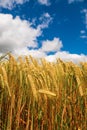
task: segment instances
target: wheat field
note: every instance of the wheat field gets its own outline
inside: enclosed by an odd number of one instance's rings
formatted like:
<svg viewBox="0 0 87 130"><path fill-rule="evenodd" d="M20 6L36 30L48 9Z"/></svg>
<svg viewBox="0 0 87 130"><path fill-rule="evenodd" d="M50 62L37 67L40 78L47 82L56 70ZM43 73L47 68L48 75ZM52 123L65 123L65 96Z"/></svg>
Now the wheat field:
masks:
<svg viewBox="0 0 87 130"><path fill-rule="evenodd" d="M41 59L39 62L35 59L30 56L24 58L20 57L17 59L13 56L10 54L8 54L8 59L5 59L5 57L1 57L0 60L0 130L87 130L87 63L81 63L77 65L71 62L63 62L63 61L59 59L54 63L50 63L45 60L46 59Z"/></svg>

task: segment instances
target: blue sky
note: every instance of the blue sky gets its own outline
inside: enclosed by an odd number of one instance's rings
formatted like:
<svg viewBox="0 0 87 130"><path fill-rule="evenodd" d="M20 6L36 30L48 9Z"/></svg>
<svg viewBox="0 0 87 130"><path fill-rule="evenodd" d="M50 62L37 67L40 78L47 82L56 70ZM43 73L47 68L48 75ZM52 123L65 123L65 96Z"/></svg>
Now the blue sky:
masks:
<svg viewBox="0 0 87 130"><path fill-rule="evenodd" d="M0 0L0 54L7 53L5 52L10 51L14 54L18 56L21 55L31 55L36 58L45 58L49 61L54 61L57 59L55 58L60 58L66 61L68 61L67 60L76 62L83 61L87 61L87 0Z"/></svg>

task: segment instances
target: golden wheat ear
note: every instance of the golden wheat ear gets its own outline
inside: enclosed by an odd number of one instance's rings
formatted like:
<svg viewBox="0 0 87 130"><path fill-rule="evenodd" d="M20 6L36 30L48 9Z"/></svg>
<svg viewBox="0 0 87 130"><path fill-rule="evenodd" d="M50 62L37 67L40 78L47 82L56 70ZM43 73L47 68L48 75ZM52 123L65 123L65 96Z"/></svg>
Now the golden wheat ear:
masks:
<svg viewBox="0 0 87 130"><path fill-rule="evenodd" d="M56 94L50 91L42 89L41 89L37 92L48 95L53 96L54 96L55 98Z"/></svg>

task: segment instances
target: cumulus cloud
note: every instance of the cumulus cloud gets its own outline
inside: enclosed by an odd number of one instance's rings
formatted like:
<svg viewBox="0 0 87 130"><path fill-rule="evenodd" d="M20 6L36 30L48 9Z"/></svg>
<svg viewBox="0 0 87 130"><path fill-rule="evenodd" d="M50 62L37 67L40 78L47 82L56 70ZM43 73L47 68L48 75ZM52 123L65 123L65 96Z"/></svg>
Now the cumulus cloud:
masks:
<svg viewBox="0 0 87 130"><path fill-rule="evenodd" d="M22 55L20 56L28 55L29 56L30 55L35 58L39 59L40 58L44 58L49 62L57 62L55 61L59 58L64 61L71 61L77 64L81 62L87 62L87 55L82 54L78 55L80 54L70 54L69 52L65 51L61 51L61 50L56 52L56 53L52 55L48 55L43 51L40 49L36 49L28 50L28 48L22 48L21 50L19 49L14 50L13 54L17 56L18 56Z"/></svg>
<svg viewBox="0 0 87 130"><path fill-rule="evenodd" d="M50 41L51 40L47 40L42 42L42 46L41 50L45 52L55 52L60 50L63 45L62 46L62 41L58 38L54 38L54 39Z"/></svg>
<svg viewBox="0 0 87 130"><path fill-rule="evenodd" d="M28 0L0 0L0 6L4 8L11 9L17 4L22 4L26 2L26 1L30 1Z"/></svg>
<svg viewBox="0 0 87 130"><path fill-rule="evenodd" d="M41 19L39 19L41 23L34 28L32 25L34 24L34 22L30 22L26 20L21 20L18 16L14 18L13 17L11 14L2 14L1 12L0 17L0 53L5 53L9 51L10 51L16 54L16 53L20 54L20 55L25 53L26 54L31 54L35 55L34 51L38 54L44 55L44 52L33 50L33 51L29 51L27 47L29 47L33 49L38 48L37 38L40 37L43 31L43 29L48 27L50 22L51 22L52 18L48 13L43 14L40 18Z"/></svg>
<svg viewBox="0 0 87 130"><path fill-rule="evenodd" d="M38 0L39 3L43 5L49 6L51 4L49 0Z"/></svg>
<svg viewBox="0 0 87 130"><path fill-rule="evenodd" d="M26 47L22 48L21 49L19 48L14 50L13 53L14 55L18 56L22 55L20 56L24 56L28 55L29 56L30 55L35 58L42 58L46 57L46 56L45 52L44 52L39 49L34 49L30 50Z"/></svg>
<svg viewBox="0 0 87 130"><path fill-rule="evenodd" d="M31 26L31 23L25 20L21 20L19 17L13 18L12 15L6 14L0 14L0 52L13 51L13 50L18 48L22 48L26 46L35 48L36 46L37 48L37 36L38 38L41 34L41 31L39 27L36 28L36 29Z"/></svg>
<svg viewBox="0 0 87 130"><path fill-rule="evenodd" d="M50 55L45 57L47 61L52 62L57 62L55 61L59 58L63 60L64 61L71 61L75 63L83 62L87 62L87 56L82 54L81 55L75 54L70 54L69 52L63 51L59 51L57 52L53 55Z"/></svg>
<svg viewBox="0 0 87 130"><path fill-rule="evenodd" d="M46 53L41 51L42 50L37 49L37 50L32 49L34 50L29 50L28 56L29 55L30 55L36 58L42 58L46 57Z"/></svg>

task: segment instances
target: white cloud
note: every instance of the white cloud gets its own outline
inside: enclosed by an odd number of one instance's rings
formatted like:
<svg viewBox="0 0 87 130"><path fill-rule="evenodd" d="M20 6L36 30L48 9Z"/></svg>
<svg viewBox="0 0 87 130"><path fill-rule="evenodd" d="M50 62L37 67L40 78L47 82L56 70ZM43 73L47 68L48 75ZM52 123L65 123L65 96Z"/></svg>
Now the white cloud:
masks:
<svg viewBox="0 0 87 130"><path fill-rule="evenodd" d="M87 62L87 55L82 54L78 55L80 54L70 54L69 52L63 51L59 51L52 55L48 55L44 52L39 49L37 50L32 49L34 50L28 50L25 46L25 48L20 49L22 50L18 49L14 50L13 54L18 57L18 56L22 55L20 56L24 56L28 55L29 56L30 55L35 58L37 59L41 58L45 58L48 62L57 62L55 61L59 58L64 61L66 62L67 61L72 61L74 63L79 64L81 62ZM1 53L0 55L1 57Z"/></svg>
<svg viewBox="0 0 87 130"><path fill-rule="evenodd" d="M26 2L26 1L30 1L28 0L0 0L0 6L4 8L11 9L16 5L14 4L22 4Z"/></svg>
<svg viewBox="0 0 87 130"><path fill-rule="evenodd" d="M39 20L41 21L41 24L34 28L32 25L36 23L34 22L30 22L26 20L21 20L20 17L16 16L18 17L13 18L13 16L9 14L0 14L0 53L5 53L9 51L10 51L16 54L16 53L21 54L27 53L34 54L34 51L28 51L27 47L32 47L32 49L38 48L37 38L40 36L41 36L43 29L48 27L50 22L51 22L52 18L48 13L46 13L42 15ZM41 52L43 56L44 53L39 50L38 52L37 50L37 54L41 54ZM35 51L36 53L36 50Z"/></svg>
<svg viewBox="0 0 87 130"><path fill-rule="evenodd" d="M65 51L61 51L61 50L56 52L56 53L52 55L48 55L43 51L40 49L38 49L34 50L36 49L29 50L26 48L22 48L21 50L19 49L14 50L13 54L17 56L18 56L22 55L20 56L28 55L29 56L30 55L35 58L37 59L41 58L45 58L48 62L57 62L55 61L59 58L64 61L71 61L77 64L81 62L87 62L87 55L82 54L78 55L80 54L70 54L69 52Z"/></svg>
<svg viewBox="0 0 87 130"><path fill-rule="evenodd" d="M49 0L38 0L39 3L43 5L49 6L51 3L50 4Z"/></svg>
<svg viewBox="0 0 87 130"><path fill-rule="evenodd" d="M47 28L52 21L53 19L50 15L49 13L44 13L39 19L41 23L38 27L43 28L41 29L46 28Z"/></svg>
<svg viewBox="0 0 87 130"><path fill-rule="evenodd" d="M75 63L83 62L87 62L87 56L82 54L81 55L75 54L70 54L69 52L63 51L59 51L53 55L50 55L45 57L47 61L52 62L56 62L56 59L60 58L61 59L64 61L71 61Z"/></svg>
<svg viewBox="0 0 87 130"><path fill-rule="evenodd" d="M41 50L45 52L53 52L60 51L60 50L63 45L62 44L62 40L61 42L59 38L54 38L52 41L48 40L42 42L42 46Z"/></svg>
<svg viewBox="0 0 87 130"><path fill-rule="evenodd" d="M32 23L29 22L25 20L21 20L19 17L13 18L12 15L6 14L0 14L0 52L12 51L17 48L22 48L26 46L32 47L34 47L32 48L37 47L38 43L37 45L37 36L38 38L41 34L41 29L37 27L36 29L32 27L31 26Z"/></svg>
<svg viewBox="0 0 87 130"><path fill-rule="evenodd" d="M30 55L35 58L42 58L46 57L46 56L45 52L42 52L42 51L38 49L34 49L30 50L26 47L22 48L21 49L19 48L14 50L13 53L14 55L18 56L22 55L20 56L28 55L29 56Z"/></svg>
<svg viewBox="0 0 87 130"><path fill-rule="evenodd" d="M46 56L45 52L43 52L40 50L38 49L36 50L32 49L34 50L29 50L28 56L29 55L31 55L36 58L42 58L46 57Z"/></svg>
<svg viewBox="0 0 87 130"><path fill-rule="evenodd" d="M84 0L68 0L69 5L70 4L74 2L84 2Z"/></svg>

